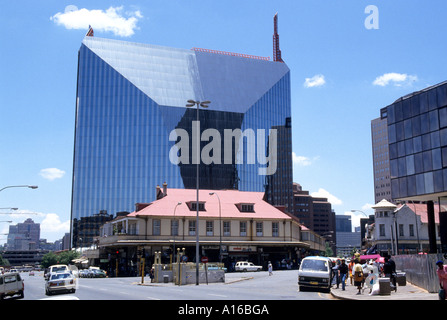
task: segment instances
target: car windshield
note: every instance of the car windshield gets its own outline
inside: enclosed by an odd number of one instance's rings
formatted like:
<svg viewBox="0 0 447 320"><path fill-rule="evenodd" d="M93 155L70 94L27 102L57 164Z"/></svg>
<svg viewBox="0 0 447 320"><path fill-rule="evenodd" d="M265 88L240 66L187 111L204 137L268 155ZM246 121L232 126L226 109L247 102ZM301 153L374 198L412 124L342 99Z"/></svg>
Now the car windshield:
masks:
<svg viewBox="0 0 447 320"><path fill-rule="evenodd" d="M302 263L301 268L302 270L321 271L328 271L328 265L327 261L319 260L304 260Z"/></svg>
<svg viewBox="0 0 447 320"><path fill-rule="evenodd" d="M61 272L66 271L66 268L64 267L54 267L52 270L52 272Z"/></svg>
<svg viewBox="0 0 447 320"><path fill-rule="evenodd" d="M51 276L51 280L56 280L69 278L72 276L68 273L57 273L59 274L55 274Z"/></svg>

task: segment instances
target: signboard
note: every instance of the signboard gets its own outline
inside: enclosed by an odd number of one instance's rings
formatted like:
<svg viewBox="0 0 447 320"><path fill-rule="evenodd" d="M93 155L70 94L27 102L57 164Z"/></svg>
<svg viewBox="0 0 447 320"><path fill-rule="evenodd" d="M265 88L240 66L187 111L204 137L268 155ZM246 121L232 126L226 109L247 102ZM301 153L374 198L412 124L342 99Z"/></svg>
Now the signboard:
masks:
<svg viewBox="0 0 447 320"><path fill-rule="evenodd" d="M232 252L256 252L256 246L229 246L229 251Z"/></svg>

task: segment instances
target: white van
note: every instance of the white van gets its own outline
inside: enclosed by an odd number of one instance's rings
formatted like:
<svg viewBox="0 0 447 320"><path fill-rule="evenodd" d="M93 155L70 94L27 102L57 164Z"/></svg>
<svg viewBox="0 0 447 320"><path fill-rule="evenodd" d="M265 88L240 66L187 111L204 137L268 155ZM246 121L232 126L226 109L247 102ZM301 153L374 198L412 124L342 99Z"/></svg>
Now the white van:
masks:
<svg viewBox="0 0 447 320"><path fill-rule="evenodd" d="M252 262L244 261L239 261L241 262L237 262L235 266L235 271L240 271L244 272L253 271L260 271L262 270L262 266L258 266L253 264Z"/></svg>
<svg viewBox="0 0 447 320"><path fill-rule="evenodd" d="M0 300L3 300L5 297L10 296L19 295L20 299L24 297L24 284L19 273L15 272L13 273L0 274Z"/></svg>
<svg viewBox="0 0 447 320"><path fill-rule="evenodd" d="M314 256L310 256L304 258L301 262L300 267L298 273L298 285L301 292L306 288L316 288L323 289L329 293L331 286L331 274L332 264L330 259L326 257Z"/></svg>

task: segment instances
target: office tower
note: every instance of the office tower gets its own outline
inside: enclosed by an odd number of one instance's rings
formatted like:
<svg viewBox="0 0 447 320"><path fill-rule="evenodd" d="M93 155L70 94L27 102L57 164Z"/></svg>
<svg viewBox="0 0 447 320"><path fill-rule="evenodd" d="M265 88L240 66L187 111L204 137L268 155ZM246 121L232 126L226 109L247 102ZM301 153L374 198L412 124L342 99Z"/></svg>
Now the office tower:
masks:
<svg viewBox="0 0 447 320"><path fill-rule="evenodd" d="M335 243L336 223L336 216L332 208L330 201L329 203L327 198L314 197L310 195L308 191L303 190L301 185L297 183L293 183L293 201L294 207L293 212L296 217L299 218L300 222L310 229L332 241Z"/></svg>
<svg viewBox="0 0 447 320"><path fill-rule="evenodd" d="M447 252L447 226L441 222L447 214L445 207L447 200L447 81L401 97L390 105L381 110L382 117L387 119L390 168L391 190L392 199L407 202L426 202L427 208L430 242L430 253L436 253L436 233L434 213L434 203L440 206L440 235L443 242L443 252Z"/></svg>
<svg viewBox="0 0 447 320"><path fill-rule="evenodd" d="M101 214L106 215L133 211L135 203L148 202L155 200L154 187L166 182L169 188L196 189L196 136L200 133L201 160L199 167L199 188L204 189L232 189L263 192L276 205L285 205L289 210L292 196L290 72L286 64L255 56L203 49L180 49L85 36L79 51L77 90L72 204L72 246L80 246L79 234L84 234L82 245L88 245L90 238L98 234L96 224L79 223L81 219ZM184 107L190 99L197 101L209 100L208 108L199 109L200 131L196 126L197 109ZM268 158L270 147L276 147L277 158ZM236 150L238 129L241 134L241 142ZM276 169L272 172L264 172L266 168ZM74 230L83 225L84 230Z"/></svg>
<svg viewBox="0 0 447 320"><path fill-rule="evenodd" d="M392 203L390 169L389 159L388 134L386 108L381 110L381 117L378 118L371 121L372 151L373 159L374 193L375 203L377 203L384 199Z"/></svg>
<svg viewBox="0 0 447 320"><path fill-rule="evenodd" d="M40 235L40 223L35 223L32 219L28 218L22 223L18 223L17 225L13 225L9 226L8 243L8 250L30 250L37 249L39 245Z"/></svg>

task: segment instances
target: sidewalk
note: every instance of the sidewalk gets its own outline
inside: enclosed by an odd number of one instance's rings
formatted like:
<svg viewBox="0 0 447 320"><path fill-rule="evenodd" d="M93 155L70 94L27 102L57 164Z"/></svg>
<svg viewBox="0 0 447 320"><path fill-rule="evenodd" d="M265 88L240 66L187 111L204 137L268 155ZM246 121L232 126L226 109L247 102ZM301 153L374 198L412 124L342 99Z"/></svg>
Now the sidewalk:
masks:
<svg viewBox="0 0 447 320"><path fill-rule="evenodd" d="M438 293L431 293L421 288L411 284L407 282L406 286L398 286L397 291L398 292L392 291L390 295L369 295L369 288L365 289L362 294L358 295L357 296L358 288L350 284L348 279L344 292L342 289L340 283L339 289L336 289L336 286L332 286L331 293L335 298L347 300L438 300Z"/></svg>

